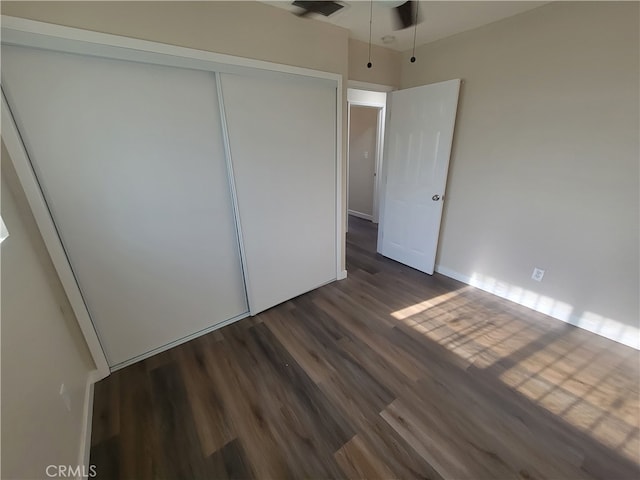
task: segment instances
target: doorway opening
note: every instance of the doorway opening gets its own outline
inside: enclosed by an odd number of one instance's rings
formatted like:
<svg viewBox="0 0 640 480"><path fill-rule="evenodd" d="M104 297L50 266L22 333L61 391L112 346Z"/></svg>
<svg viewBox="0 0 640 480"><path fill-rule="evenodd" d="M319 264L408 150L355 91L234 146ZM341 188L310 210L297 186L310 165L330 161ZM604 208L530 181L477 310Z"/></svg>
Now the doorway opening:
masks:
<svg viewBox="0 0 640 480"><path fill-rule="evenodd" d="M347 214L378 224L379 214L379 181L383 158L384 129L386 110L386 92L361 90L349 88L347 92L348 106L348 138L347 173L348 177L347 188Z"/></svg>

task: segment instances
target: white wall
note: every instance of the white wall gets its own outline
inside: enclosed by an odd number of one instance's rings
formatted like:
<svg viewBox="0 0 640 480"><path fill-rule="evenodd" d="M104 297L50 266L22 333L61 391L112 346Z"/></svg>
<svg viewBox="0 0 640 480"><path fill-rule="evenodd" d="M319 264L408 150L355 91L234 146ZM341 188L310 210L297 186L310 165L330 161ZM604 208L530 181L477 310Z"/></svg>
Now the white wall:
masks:
<svg viewBox="0 0 640 480"><path fill-rule="evenodd" d="M1 313L2 331L1 344L2 402L2 478L21 479L46 478L45 469L48 464L77 465L82 437L84 396L88 375L95 367L48 255L26 201L19 187L3 143L2 159L1 214L11 235L1 244ZM66 386L70 399L71 411L67 410L59 394L59 389L62 382Z"/></svg>
<svg viewBox="0 0 640 480"><path fill-rule="evenodd" d="M638 346L639 238L639 3L565 2L550 4L515 17L418 48L416 64L409 63L410 51L404 53L401 88L458 78L463 78L438 258L440 271L615 339ZM530 278L534 265L547 270L542 284Z"/></svg>

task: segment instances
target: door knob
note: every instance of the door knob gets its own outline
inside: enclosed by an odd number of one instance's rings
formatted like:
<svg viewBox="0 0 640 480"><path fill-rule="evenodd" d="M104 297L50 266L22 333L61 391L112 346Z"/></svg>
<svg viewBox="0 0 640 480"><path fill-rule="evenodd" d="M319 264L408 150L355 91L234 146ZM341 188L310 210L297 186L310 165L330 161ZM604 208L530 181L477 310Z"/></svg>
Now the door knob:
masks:
<svg viewBox="0 0 640 480"><path fill-rule="evenodd" d="M432 196L432 200L435 201L439 201L441 197L439 196L441 195L436 194Z"/></svg>

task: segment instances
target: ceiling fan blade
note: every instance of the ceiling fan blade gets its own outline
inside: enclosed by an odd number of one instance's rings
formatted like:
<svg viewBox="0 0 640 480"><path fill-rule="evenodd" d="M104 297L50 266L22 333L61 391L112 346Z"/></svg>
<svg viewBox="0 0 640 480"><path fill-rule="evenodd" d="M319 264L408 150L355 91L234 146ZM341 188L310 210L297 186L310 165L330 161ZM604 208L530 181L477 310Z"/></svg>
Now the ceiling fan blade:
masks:
<svg viewBox="0 0 640 480"><path fill-rule="evenodd" d="M338 2L332 1L310 1L296 0L291 3L302 10L298 12L294 12L294 14L300 17L305 17L312 13L327 17L331 15L344 7L344 5Z"/></svg>
<svg viewBox="0 0 640 480"><path fill-rule="evenodd" d="M415 25L418 21L416 13L416 7L417 1L410 0L404 3L399 6L394 8L395 14L395 30L400 30L408 28Z"/></svg>

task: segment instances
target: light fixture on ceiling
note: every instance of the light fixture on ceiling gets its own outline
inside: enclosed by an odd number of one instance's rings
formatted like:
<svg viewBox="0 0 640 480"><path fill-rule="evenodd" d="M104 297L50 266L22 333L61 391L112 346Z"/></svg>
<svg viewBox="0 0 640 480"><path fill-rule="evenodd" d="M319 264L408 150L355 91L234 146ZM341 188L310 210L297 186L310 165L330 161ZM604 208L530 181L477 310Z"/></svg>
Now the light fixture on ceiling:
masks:
<svg viewBox="0 0 640 480"><path fill-rule="evenodd" d="M383 43L384 44L390 44L395 42L396 41L396 37L392 35L386 35L382 37L381 40Z"/></svg>

